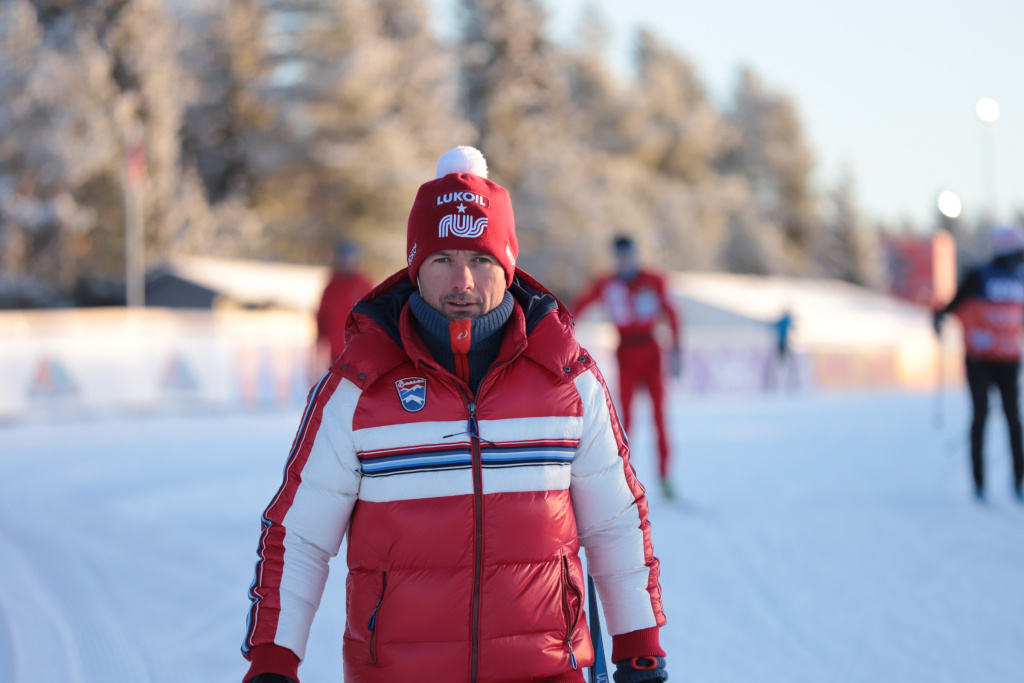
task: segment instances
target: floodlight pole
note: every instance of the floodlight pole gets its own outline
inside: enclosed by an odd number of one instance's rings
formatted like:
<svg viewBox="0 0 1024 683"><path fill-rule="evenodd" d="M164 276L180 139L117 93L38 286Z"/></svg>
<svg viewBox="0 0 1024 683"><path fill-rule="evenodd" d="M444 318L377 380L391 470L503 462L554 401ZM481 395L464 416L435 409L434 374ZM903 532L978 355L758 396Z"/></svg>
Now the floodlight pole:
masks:
<svg viewBox="0 0 1024 683"><path fill-rule="evenodd" d="M988 207L984 223L989 227L997 221L998 207L997 202L994 135L994 125L999 115L999 109L997 104L989 98L982 98L975 109L980 125L980 157L982 187Z"/></svg>

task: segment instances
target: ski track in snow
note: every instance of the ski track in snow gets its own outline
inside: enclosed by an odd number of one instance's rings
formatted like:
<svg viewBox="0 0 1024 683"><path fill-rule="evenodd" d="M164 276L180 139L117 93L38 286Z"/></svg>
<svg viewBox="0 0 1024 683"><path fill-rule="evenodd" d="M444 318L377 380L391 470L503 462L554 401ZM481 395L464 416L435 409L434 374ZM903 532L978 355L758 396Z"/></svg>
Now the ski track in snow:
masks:
<svg viewBox="0 0 1024 683"><path fill-rule="evenodd" d="M1002 682L1019 681L1024 663L1024 507L1010 500L1008 447L1002 418L993 410L986 446L990 502L979 506L969 495L965 395L951 390L945 399L944 429L934 429L934 396L908 394L810 395L675 400L670 408L675 447L672 476L679 499L665 502L657 485L649 411L641 399L631 440L634 466L649 489L655 549L662 562L662 583L669 622L661 634L673 679L717 683ZM211 416L157 416L0 426L0 680L6 683L168 683L186 680L239 683L247 665L240 655L261 512L276 490L299 415L270 413ZM344 546L321 604L301 673L304 683L341 681L341 638L344 625Z"/></svg>

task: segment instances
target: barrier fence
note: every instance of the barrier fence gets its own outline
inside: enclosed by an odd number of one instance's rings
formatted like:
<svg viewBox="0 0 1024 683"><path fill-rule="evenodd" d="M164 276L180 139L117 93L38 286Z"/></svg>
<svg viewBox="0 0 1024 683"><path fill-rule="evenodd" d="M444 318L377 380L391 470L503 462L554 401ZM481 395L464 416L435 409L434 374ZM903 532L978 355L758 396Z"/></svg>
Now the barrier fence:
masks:
<svg viewBox="0 0 1024 683"><path fill-rule="evenodd" d="M261 410L300 408L319 371L311 367L311 350L315 336L313 316L298 312L226 310L181 312L177 310L111 308L0 312L0 420L11 421L28 417L172 411ZM881 348L797 348L787 362L779 362L770 335L724 336L690 328L687 332L683 374L674 389L683 395L746 394L788 390L811 391L875 388L930 389L940 380L948 386L963 381L959 347L950 344L942 356L944 366L940 375L938 348L894 345ZM607 324L582 324L577 332L614 386L614 332Z"/></svg>
<svg viewBox="0 0 1024 683"><path fill-rule="evenodd" d="M75 309L67 310L0 313L0 420L40 414L71 415L110 412L145 412L165 410L254 409L286 408L302 404L311 382L309 356L315 334L312 320L308 315L287 312L215 311L182 312L164 309Z"/></svg>

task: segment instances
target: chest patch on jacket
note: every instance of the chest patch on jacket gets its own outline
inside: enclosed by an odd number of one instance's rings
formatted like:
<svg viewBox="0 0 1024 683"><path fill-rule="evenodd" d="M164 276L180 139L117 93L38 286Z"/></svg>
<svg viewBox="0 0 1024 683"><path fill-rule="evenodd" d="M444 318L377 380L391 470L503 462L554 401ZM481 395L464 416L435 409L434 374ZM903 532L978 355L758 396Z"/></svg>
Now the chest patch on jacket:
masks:
<svg viewBox="0 0 1024 683"><path fill-rule="evenodd" d="M426 390L427 382L426 378L418 377L410 377L397 380L395 383L401 403L404 409L409 412L417 412L423 409L426 401Z"/></svg>

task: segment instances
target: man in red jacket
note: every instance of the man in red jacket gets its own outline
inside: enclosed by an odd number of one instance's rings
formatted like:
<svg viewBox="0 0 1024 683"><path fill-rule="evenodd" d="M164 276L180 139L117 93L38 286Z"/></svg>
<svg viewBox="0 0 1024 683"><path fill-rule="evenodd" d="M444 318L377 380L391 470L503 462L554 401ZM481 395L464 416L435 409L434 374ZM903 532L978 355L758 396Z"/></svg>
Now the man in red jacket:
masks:
<svg viewBox="0 0 1024 683"><path fill-rule="evenodd" d="M650 395L658 439L659 471L663 491L668 498L673 497L668 478L670 446L665 416L662 353L653 330L660 319L667 321L671 333L670 374L677 378L681 371L681 341L679 317L668 296L665 278L660 274L641 268L633 240L621 235L613 243L617 272L597 279L576 297L570 308L578 317L587 308L598 301L602 302L612 322L618 329L620 341L617 351L620 404L624 429L629 432L632 414L631 405L637 385L645 385Z"/></svg>
<svg viewBox="0 0 1024 683"><path fill-rule="evenodd" d="M355 243L346 241L339 244L335 250L331 276L323 292L316 316L317 328L317 375L321 374L334 360L340 356L345 344L345 325L353 307L373 286L369 279L359 272L359 248Z"/></svg>
<svg viewBox="0 0 1024 683"><path fill-rule="evenodd" d="M264 513L244 651L251 664L244 680L254 683L294 682L332 558L348 534L347 620L343 643L345 682L535 681L580 683L595 654L584 608L585 577L577 551L583 546L604 607L618 683L666 680L664 652L658 630L665 622L645 496L630 464L627 444L598 368L573 337L571 316L555 297L514 264L519 252L508 192L486 178L486 163L477 149L460 147L441 157L436 179L421 186L408 218L407 265L363 298L350 315L346 349L312 391L286 466L283 484Z"/></svg>

